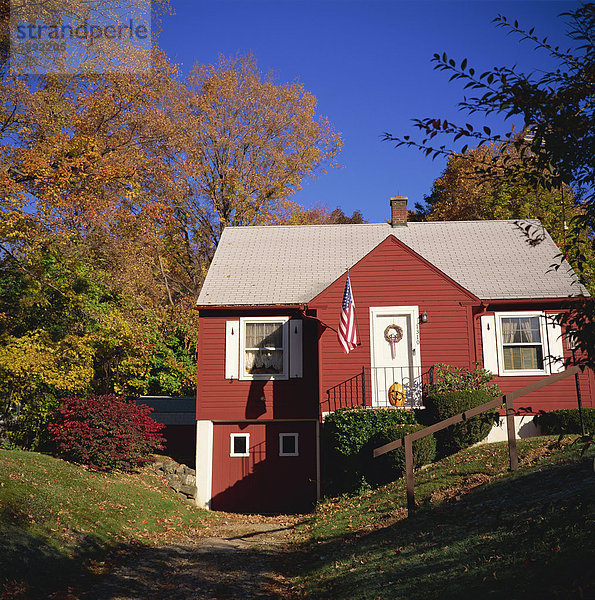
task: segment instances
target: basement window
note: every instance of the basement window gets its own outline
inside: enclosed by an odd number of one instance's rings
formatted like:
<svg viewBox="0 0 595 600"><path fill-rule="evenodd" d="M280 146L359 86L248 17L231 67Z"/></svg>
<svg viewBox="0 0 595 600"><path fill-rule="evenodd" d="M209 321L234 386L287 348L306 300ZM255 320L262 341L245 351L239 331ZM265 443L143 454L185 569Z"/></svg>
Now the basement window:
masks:
<svg viewBox="0 0 595 600"><path fill-rule="evenodd" d="M298 433L279 433L279 456L299 456L298 447Z"/></svg>
<svg viewBox="0 0 595 600"><path fill-rule="evenodd" d="M230 457L245 457L249 456L249 433L231 433L230 436Z"/></svg>

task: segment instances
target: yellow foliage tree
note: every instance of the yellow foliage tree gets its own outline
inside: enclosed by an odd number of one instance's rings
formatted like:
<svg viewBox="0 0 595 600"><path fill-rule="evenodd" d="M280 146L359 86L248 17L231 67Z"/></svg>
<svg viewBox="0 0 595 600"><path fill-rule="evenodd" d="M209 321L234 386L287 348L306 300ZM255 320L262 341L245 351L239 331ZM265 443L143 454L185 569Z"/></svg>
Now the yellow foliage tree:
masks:
<svg viewBox="0 0 595 600"><path fill-rule="evenodd" d="M4 426L9 425L10 429L8 436L22 445L36 447L42 443L43 435L43 426L55 409L57 397L68 394L84 394L89 391L94 372L93 363L94 350L86 339L71 334L57 342L53 341L45 330L33 330L19 337L5 336L0 351L0 379L2 383L0 394L0 413Z"/></svg>

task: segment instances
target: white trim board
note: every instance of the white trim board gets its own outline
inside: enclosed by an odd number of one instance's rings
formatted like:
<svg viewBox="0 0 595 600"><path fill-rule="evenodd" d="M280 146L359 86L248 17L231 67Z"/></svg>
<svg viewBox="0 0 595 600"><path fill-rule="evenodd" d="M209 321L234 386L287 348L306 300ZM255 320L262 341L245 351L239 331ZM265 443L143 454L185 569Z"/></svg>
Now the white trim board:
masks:
<svg viewBox="0 0 595 600"><path fill-rule="evenodd" d="M197 506L201 508L210 509L212 494L213 447L213 422L206 420L198 420L197 425L196 448L196 484L197 488L196 499Z"/></svg>

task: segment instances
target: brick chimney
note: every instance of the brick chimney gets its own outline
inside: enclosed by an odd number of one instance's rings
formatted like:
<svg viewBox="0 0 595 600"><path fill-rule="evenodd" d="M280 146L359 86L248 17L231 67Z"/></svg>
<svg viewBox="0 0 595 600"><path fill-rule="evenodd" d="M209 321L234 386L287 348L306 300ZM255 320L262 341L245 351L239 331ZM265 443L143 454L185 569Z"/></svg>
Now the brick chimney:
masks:
<svg viewBox="0 0 595 600"><path fill-rule="evenodd" d="M390 198L391 210L391 219L390 223L392 227L405 226L407 225L407 202L408 198L403 196L396 196Z"/></svg>

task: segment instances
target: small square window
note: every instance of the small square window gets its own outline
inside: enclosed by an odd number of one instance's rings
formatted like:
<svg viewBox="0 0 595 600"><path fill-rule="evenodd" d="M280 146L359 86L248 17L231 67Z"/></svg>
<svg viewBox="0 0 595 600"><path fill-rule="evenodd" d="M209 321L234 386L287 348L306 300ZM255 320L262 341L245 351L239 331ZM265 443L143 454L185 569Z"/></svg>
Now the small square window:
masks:
<svg viewBox="0 0 595 600"><path fill-rule="evenodd" d="M279 456L298 456L298 433L279 433Z"/></svg>
<svg viewBox="0 0 595 600"><path fill-rule="evenodd" d="M230 434L230 457L245 457L249 456L249 433L241 433L239 434Z"/></svg>

